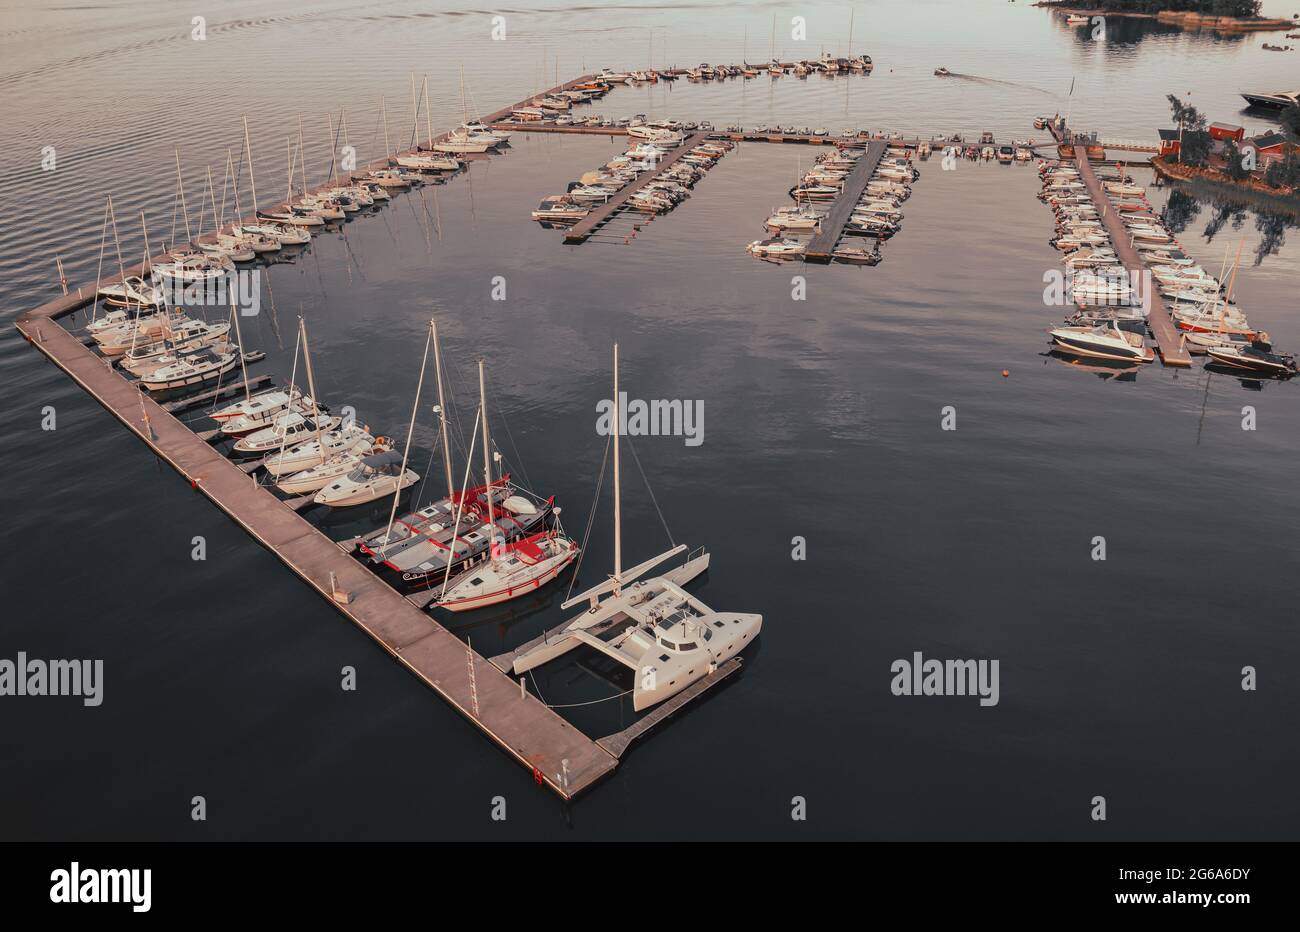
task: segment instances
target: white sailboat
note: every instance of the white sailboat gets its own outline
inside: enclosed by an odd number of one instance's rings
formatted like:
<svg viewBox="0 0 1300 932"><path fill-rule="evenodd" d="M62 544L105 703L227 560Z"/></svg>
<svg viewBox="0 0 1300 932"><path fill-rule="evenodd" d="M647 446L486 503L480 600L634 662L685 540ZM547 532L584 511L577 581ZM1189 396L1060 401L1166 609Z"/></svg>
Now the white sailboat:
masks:
<svg viewBox="0 0 1300 932"><path fill-rule="evenodd" d="M577 544L556 530L548 530L508 543L499 537L491 497L487 498L488 524L494 536L482 562L469 568L458 579L445 581L441 594L434 604L454 612L476 609L504 602L533 592L556 578L576 557L579 551ZM483 360L479 359L480 406L483 440L484 486L493 487ZM453 547L459 530L459 519L453 529ZM559 515L559 508L554 508L552 513Z"/></svg>
<svg viewBox="0 0 1300 932"><path fill-rule="evenodd" d="M277 477L276 487L289 494L316 492L355 469L364 457L374 453L386 452L392 449L385 439L372 437L367 429L350 422L327 430L319 423L315 438L297 443L292 446L285 445L276 453L265 457L262 464L272 476ZM302 348L311 398L318 397L305 322L300 316L298 341ZM300 401L298 410L308 406L314 411L315 405L308 397L305 404ZM296 355L295 366L291 379L291 394L297 391L292 386L292 379L296 377ZM291 403L286 409L296 410Z"/></svg>
<svg viewBox="0 0 1300 932"><path fill-rule="evenodd" d="M620 427L617 413L613 420L614 532L614 574L606 581L562 603L565 609L588 600L590 608L553 637L514 658L513 673L521 674L585 645L601 652L634 671L633 706L638 712L665 700L716 670L718 666L735 656L757 637L762 627L762 615L716 612L680 587L707 567L709 557L705 552L665 575L641 579L649 570L686 549L681 544L628 570L622 569L621 544ZM618 399L618 344L614 348L614 399ZM597 634L613 634L605 639Z"/></svg>

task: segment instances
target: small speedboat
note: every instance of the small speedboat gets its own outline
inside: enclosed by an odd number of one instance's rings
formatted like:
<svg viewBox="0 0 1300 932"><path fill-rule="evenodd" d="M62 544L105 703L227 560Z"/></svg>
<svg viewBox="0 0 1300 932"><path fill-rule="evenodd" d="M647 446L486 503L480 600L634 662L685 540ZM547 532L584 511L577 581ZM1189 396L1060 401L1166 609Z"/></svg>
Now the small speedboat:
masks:
<svg viewBox="0 0 1300 932"><path fill-rule="evenodd" d="M395 493L412 485L419 480L419 475L410 469L402 470L403 457L393 450L364 457L354 469L323 487L314 497L313 502L337 508L364 504Z"/></svg>
<svg viewBox="0 0 1300 932"><path fill-rule="evenodd" d="M400 167L413 170L448 172L458 170L461 166L461 161L446 155L437 155L408 154L394 157L393 162ZM484 143L481 149L450 148L450 141L442 143L435 144L434 149L440 152L477 152L486 151L490 143Z"/></svg>
<svg viewBox="0 0 1300 932"><path fill-rule="evenodd" d="M400 189L409 188L413 182L412 177L402 171L394 169L381 169L369 173L366 180L385 188Z"/></svg>
<svg viewBox="0 0 1300 932"><path fill-rule="evenodd" d="M937 76L946 77L951 75L951 72L945 67L939 67L934 70L934 75Z"/></svg>
<svg viewBox="0 0 1300 932"><path fill-rule="evenodd" d="M777 210L766 220L764 225L770 230L777 232L784 230L815 230L827 215L825 211L819 211L806 204L796 207L784 207Z"/></svg>
<svg viewBox="0 0 1300 932"><path fill-rule="evenodd" d="M277 390L262 393L238 404L243 407L238 413L228 414L218 420L220 430L225 436L240 437L271 426L274 420L286 412L293 412L306 417L310 416L319 408L310 397L302 395L295 387L292 391ZM224 412L230 412L231 405Z"/></svg>
<svg viewBox="0 0 1300 932"><path fill-rule="evenodd" d="M295 227L307 227L324 226L326 222L325 218L316 214L292 209L282 211L262 212L258 214L259 221L268 221L273 225Z"/></svg>
<svg viewBox="0 0 1300 932"><path fill-rule="evenodd" d="M152 270L155 275L175 282L190 283L205 283L214 282L224 277L235 269L230 259L223 256L213 256L198 252L172 253L165 261L153 264Z"/></svg>
<svg viewBox="0 0 1300 932"><path fill-rule="evenodd" d="M279 238L257 233L237 232L219 233L217 237L217 244L228 249L250 249L255 255L265 253L276 252L282 250L282 244Z"/></svg>
<svg viewBox="0 0 1300 932"><path fill-rule="evenodd" d="M138 375L157 367L155 363L174 349L187 349L213 344L227 335L231 326L229 322L224 321L212 324L199 320L188 319L162 331L158 339L147 341L136 339L133 347L128 340L121 368ZM119 344L108 343L100 345L101 351L109 357L123 352Z"/></svg>
<svg viewBox="0 0 1300 932"><path fill-rule="evenodd" d="M745 249L753 255L764 258L791 258L802 256L806 249L805 244L797 240L789 239L775 239L764 241L757 240L750 243Z"/></svg>
<svg viewBox="0 0 1300 932"><path fill-rule="evenodd" d="M555 224L568 224L576 222L584 217L590 212L590 208L579 204L566 195L554 195L546 197L531 214L533 220Z"/></svg>
<svg viewBox="0 0 1300 932"><path fill-rule="evenodd" d="M863 247L851 245L839 245L833 250L832 256L835 261L846 264L875 265L881 261L881 254L879 248L869 249Z"/></svg>
<svg viewBox="0 0 1300 932"><path fill-rule="evenodd" d="M1290 354L1274 353L1255 344L1245 345L1221 345L1207 348L1207 354L1214 362L1237 369L1247 370L1274 377L1288 378L1296 374L1297 368L1295 357Z"/></svg>
<svg viewBox="0 0 1300 932"><path fill-rule="evenodd" d="M219 259L227 259L233 262L250 262L256 258L256 253L248 244L241 242L233 242L228 245L219 242L215 243L199 243L198 248L201 252Z"/></svg>
<svg viewBox="0 0 1300 932"><path fill-rule="evenodd" d="M279 489L290 494L303 494L316 492L355 469L364 457L376 453L391 452L392 443L386 437L376 437L367 445L359 435L354 446L329 454L322 460L301 471L282 476L276 483Z"/></svg>
<svg viewBox="0 0 1300 932"><path fill-rule="evenodd" d="M285 411L273 418L270 424L241 437L234 445L234 452L244 454L264 453L293 445L321 433L333 430L341 424L341 418L334 416L305 416L295 411Z"/></svg>
<svg viewBox="0 0 1300 932"><path fill-rule="evenodd" d="M175 310L162 310L152 313L133 316L126 310L118 310L106 313L87 326L86 330L98 344L121 342L122 338L129 344L134 334L144 342L153 339L168 326L175 326L188 319L183 313Z"/></svg>
<svg viewBox="0 0 1300 932"><path fill-rule="evenodd" d="M839 188L822 184L811 184L809 185L796 185L790 189L789 194L797 201L832 201L840 194Z"/></svg>
<svg viewBox="0 0 1300 932"><path fill-rule="evenodd" d="M216 379L235 368L238 363L238 349L232 347L232 351L218 353L208 347L178 359L173 363L155 370L140 381L149 391L164 391L195 386Z"/></svg>
<svg viewBox="0 0 1300 932"><path fill-rule="evenodd" d="M128 276L124 281L104 286L98 289L97 296L104 299L108 306L123 308L133 308L158 307L164 302L162 289L147 283L139 276Z"/></svg>
<svg viewBox="0 0 1300 932"><path fill-rule="evenodd" d="M267 237L276 241L282 245L301 245L311 242L311 233L307 230L297 226L268 222L239 226L239 232L250 235Z"/></svg>
<svg viewBox="0 0 1300 932"><path fill-rule="evenodd" d="M352 423L322 432L318 440L314 434L309 439L296 442L263 458L262 465L271 476L285 477L308 469L342 453L371 453L380 442L388 443L385 438L372 436L366 428Z"/></svg>
<svg viewBox="0 0 1300 932"><path fill-rule="evenodd" d="M1080 326L1061 327L1049 331L1054 343L1066 352L1096 358L1148 363L1154 360L1155 352L1145 345L1143 338L1138 334L1122 330L1114 320L1094 327Z"/></svg>

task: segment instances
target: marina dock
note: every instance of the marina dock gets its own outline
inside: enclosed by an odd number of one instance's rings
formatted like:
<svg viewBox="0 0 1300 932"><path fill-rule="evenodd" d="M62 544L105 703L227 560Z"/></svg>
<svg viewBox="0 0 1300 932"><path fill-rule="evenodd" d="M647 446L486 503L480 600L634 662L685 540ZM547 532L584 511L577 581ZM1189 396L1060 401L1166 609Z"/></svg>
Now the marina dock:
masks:
<svg viewBox="0 0 1300 932"><path fill-rule="evenodd" d="M1114 207L1094 171L1086 153L1081 146L1076 148L1075 158L1081 177L1093 202L1103 211L1101 219L1117 256L1126 269L1140 274L1146 271L1146 265L1142 262L1118 211ZM1148 326L1157 344L1162 361L1169 366L1191 367L1193 361L1173 321L1163 295L1153 286L1147 289L1150 302Z"/></svg>
<svg viewBox="0 0 1300 932"><path fill-rule="evenodd" d="M163 407L122 376L57 323L57 319L92 303L95 286L56 300L21 315L16 326L27 339L182 476L379 645L560 796L571 799L613 771L617 759L473 651L428 614L419 610L263 487L254 484L240 467L221 455Z"/></svg>
<svg viewBox="0 0 1300 932"><path fill-rule="evenodd" d="M432 594L405 597L352 557L347 542L335 542L297 513L312 503L308 495L284 501L251 478L249 464L232 462L178 418L184 412L241 394L245 382L225 384L175 400L157 401L58 322L62 318L95 303L98 290L127 276L141 275L179 245L172 243L160 255L23 313L15 323L23 336L189 482L347 618L547 786L566 799L574 798L612 772L630 743L742 668L738 659L731 660L618 733L593 741L508 675L513 653L486 661L424 610ZM690 131L682 143L564 233L565 243L584 243L615 216L629 211L628 200L707 139L864 148L821 227L807 247L808 260L828 262L871 177L890 146L918 148L921 139L826 136L734 129ZM482 117L484 123L513 131L628 136L627 128L610 126L558 126L514 121L510 116L534 97ZM1152 329L1167 364L1191 365L1162 299L1153 295ZM391 165L395 157L426 151L450 134L444 133L345 173L336 174L307 193L317 193ZM1129 268L1144 268L1113 209L1105 217L1118 254ZM1108 203L1095 175L1080 152L1080 171L1098 205ZM299 198L252 206L251 214L236 223L257 223L259 211L285 209ZM594 80L585 74L542 93L551 95ZM248 387L270 385L269 375L250 377ZM193 238L192 244L215 242L215 232Z"/></svg>
<svg viewBox="0 0 1300 932"><path fill-rule="evenodd" d="M851 173L845 178L842 190L819 229L806 248L804 256L806 261L828 263L846 224L889 145L882 139L869 142L862 156L858 158Z"/></svg>
<svg viewBox="0 0 1300 932"><path fill-rule="evenodd" d="M622 209L629 198L643 188L707 138L707 132L696 132L686 137L682 143L662 158L655 167L646 171L637 179L623 188L603 204L597 207L565 233L564 239L567 244L579 244L584 242L601 226Z"/></svg>

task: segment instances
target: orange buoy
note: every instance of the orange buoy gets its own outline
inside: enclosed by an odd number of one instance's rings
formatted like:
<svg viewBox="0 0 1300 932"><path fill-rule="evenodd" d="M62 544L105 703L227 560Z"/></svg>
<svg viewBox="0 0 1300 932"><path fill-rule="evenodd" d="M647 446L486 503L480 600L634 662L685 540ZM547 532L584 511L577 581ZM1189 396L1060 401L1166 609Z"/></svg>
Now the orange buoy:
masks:
<svg viewBox="0 0 1300 932"><path fill-rule="evenodd" d="M1005 369L1003 369L1001 374L1004 378L1008 378L1009 376L1009 370Z"/></svg>

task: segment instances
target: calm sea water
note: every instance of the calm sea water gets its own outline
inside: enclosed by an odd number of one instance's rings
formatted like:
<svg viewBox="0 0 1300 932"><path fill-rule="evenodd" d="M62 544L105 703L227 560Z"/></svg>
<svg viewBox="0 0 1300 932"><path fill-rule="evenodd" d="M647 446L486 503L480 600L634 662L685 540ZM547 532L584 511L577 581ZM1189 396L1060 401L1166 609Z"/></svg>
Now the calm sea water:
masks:
<svg viewBox="0 0 1300 932"><path fill-rule="evenodd" d="M1023 166L927 164L878 268L777 266L743 252L810 156L805 148L745 144L724 159L677 211L650 224L631 242L568 247L527 219L537 201L623 148L607 138L518 136L509 152L315 240L298 260L270 267L262 314L244 322L246 343L269 354L258 370L288 378L297 316L307 319L320 393L384 433L405 433L428 317L438 317L463 422L472 420L474 359L487 359L496 439L533 490L557 495L574 534L584 528L605 444L594 432L596 401L609 395L610 344L622 344L624 388L634 397L703 400L705 443L642 437L634 447L675 540L712 549L713 569L695 590L716 609L763 612L766 627L741 676L636 748L606 784L565 808L240 531L8 328L0 331L4 496L9 542L0 656L104 658L105 704L6 698L0 720L13 759L0 780L0 822L9 838L1041 838L1284 838L1300 827L1294 790L1297 636L1294 627L1296 388L1149 366L1132 379L1109 379L1047 357L1042 273L1060 266L1034 172ZM261 196L285 189L285 141L302 123L311 183L328 168L328 116L344 110L362 160L383 154L382 94L394 144L411 138L409 74L429 75L435 127L461 118L460 66L476 113L587 70L846 52L850 9L842 4L546 4L507 12L507 41L490 40L491 12L412 3L259 4L227 4L194 42L189 11L154 2L5 11L0 37L7 184L0 191L0 296L10 317L57 294L56 253L75 284L96 275L105 194L112 193L127 262L140 255L142 210L154 241L172 236L178 152L192 223L198 223L208 164L218 176L248 117ZM1259 49L1272 35L1225 38L1115 21L1104 44L1023 3L902 1L856 5L851 49L876 59L871 77L663 85L614 91L595 111L732 122L1032 136L1032 116L1060 111L1111 139L1149 139L1169 118L1163 95L1177 92L1217 119L1269 127L1241 110L1238 90L1294 88L1294 56ZM1243 242L1238 300L1283 349L1300 347L1294 299L1300 256L1286 223L1192 199L1182 241L1213 272ZM918 651L932 658L999 658L1001 703L891 696L889 665ZM505 649L564 619L558 586L534 601L453 621L483 654ZM656 554L668 539L631 456L625 457L625 561ZM540 671L536 685L549 703L589 703L625 689L582 658ZM565 710L590 735L608 734L634 719L624 701ZM609 571L609 502L598 512L579 587ZM382 524L384 506L318 520L337 538ZM412 464L428 475L434 428L427 413L417 422ZM1087 818L1092 796L1107 796L1110 820L1100 828ZM807 43L788 39L791 15L807 17ZM192 796L207 797L208 822L190 822ZM508 822L489 821L494 795L508 798ZM343 665L358 669L357 692L338 689ZM1239 688L1244 665L1259 668L1259 691ZM809 822L790 821L794 795L808 799ZM39 430L42 406L56 407L58 430ZM794 274L807 276L807 301L790 300ZM40 171L41 147L55 146L58 170ZM194 535L207 538L207 562L189 559ZM938 429L946 405L957 408L958 430ZM1108 560L1089 559L1095 535L1107 538ZM491 301L493 277L506 278L508 301ZM1243 405L1255 407L1258 430L1242 431ZM792 538L806 538L807 560L791 560ZM938 80L937 65L971 77Z"/></svg>

